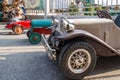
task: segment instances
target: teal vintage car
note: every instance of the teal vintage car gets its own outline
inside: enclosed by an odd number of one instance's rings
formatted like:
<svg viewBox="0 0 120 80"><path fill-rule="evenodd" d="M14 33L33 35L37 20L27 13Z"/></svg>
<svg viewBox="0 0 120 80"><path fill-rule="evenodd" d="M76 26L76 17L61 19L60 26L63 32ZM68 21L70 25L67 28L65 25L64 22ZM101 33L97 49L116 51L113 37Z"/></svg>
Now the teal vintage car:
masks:
<svg viewBox="0 0 120 80"><path fill-rule="evenodd" d="M27 36L29 39L30 43L34 44L38 44L41 40L41 34L51 34L51 32L52 32L50 27L53 25L53 20L49 19L42 19L38 20L32 20L31 23L31 27L29 31L27 32Z"/></svg>

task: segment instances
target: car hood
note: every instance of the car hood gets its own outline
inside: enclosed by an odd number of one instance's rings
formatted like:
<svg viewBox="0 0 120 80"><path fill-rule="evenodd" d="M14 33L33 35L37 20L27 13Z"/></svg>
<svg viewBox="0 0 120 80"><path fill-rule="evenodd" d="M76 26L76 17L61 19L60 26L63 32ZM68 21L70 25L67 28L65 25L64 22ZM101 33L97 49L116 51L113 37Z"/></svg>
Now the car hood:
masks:
<svg viewBox="0 0 120 80"><path fill-rule="evenodd" d="M103 19L99 18L86 18L82 19L66 19L71 23L72 23L76 25L98 25L102 23L106 24L105 23L109 24L107 23L112 23L113 21L109 19L101 18Z"/></svg>

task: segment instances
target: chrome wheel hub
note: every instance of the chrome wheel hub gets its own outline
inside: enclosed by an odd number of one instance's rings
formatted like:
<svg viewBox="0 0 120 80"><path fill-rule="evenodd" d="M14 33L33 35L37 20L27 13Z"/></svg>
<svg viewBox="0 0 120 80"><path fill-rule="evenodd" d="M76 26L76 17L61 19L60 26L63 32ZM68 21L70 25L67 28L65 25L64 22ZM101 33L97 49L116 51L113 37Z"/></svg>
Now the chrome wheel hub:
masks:
<svg viewBox="0 0 120 80"><path fill-rule="evenodd" d="M68 69L69 67L70 71L72 71L72 72L77 74L82 73L87 70L88 66L89 67L91 63L91 58L90 54L87 50L83 49L77 49L79 50L75 50L70 56L68 60Z"/></svg>

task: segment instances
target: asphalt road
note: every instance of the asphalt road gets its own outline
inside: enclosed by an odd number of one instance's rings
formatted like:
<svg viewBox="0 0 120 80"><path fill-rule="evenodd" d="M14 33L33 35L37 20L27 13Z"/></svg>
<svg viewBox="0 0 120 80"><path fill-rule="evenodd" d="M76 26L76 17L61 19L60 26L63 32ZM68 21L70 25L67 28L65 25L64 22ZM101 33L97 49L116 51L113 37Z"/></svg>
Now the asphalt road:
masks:
<svg viewBox="0 0 120 80"><path fill-rule="evenodd" d="M0 28L0 80L70 80L63 75L62 74L60 70L59 69L59 65L58 67L57 63L53 62L48 58L47 54L45 54L45 51L42 45L41 47L41 44L33 45L30 43L29 42L27 38L25 33L21 35L7 34L12 31L4 29L4 25L1 25ZM118 55L117 57L105 58L98 58L97 65L94 71L88 76L83 80L120 80L120 58Z"/></svg>

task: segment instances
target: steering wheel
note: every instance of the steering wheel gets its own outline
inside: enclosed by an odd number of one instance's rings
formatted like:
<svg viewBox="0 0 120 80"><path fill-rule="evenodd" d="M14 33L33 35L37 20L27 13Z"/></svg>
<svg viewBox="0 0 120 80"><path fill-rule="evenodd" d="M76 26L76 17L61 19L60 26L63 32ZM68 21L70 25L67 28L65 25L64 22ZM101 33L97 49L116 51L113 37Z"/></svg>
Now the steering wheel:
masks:
<svg viewBox="0 0 120 80"><path fill-rule="evenodd" d="M97 13L98 17L103 18L112 19L112 18L108 12L109 11L103 10L97 10Z"/></svg>

